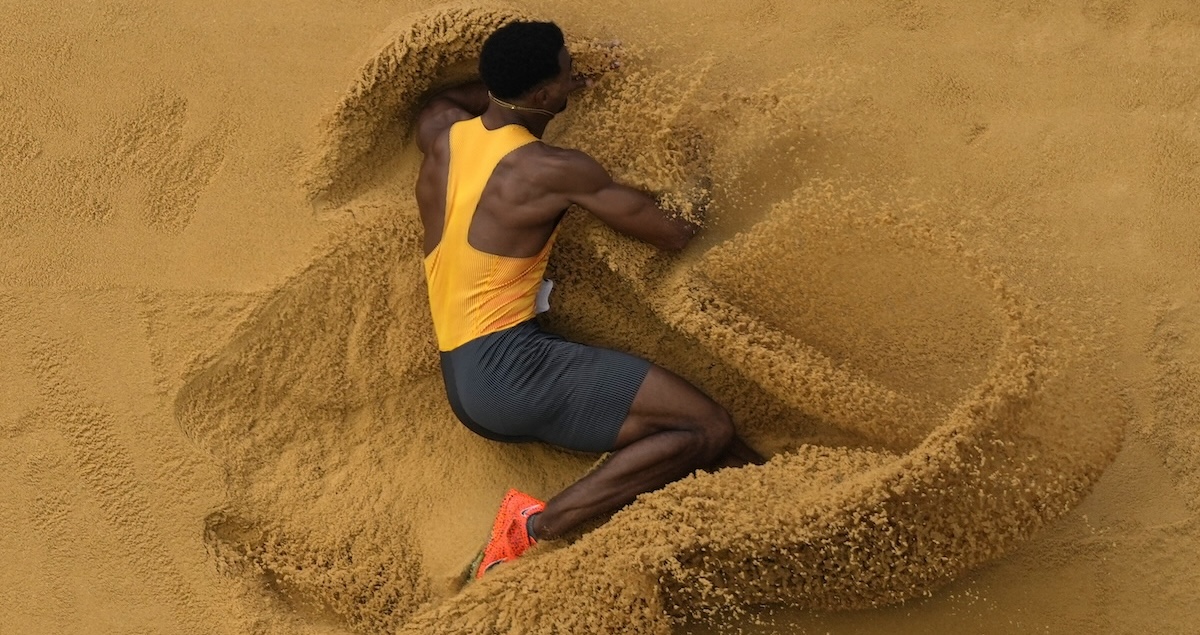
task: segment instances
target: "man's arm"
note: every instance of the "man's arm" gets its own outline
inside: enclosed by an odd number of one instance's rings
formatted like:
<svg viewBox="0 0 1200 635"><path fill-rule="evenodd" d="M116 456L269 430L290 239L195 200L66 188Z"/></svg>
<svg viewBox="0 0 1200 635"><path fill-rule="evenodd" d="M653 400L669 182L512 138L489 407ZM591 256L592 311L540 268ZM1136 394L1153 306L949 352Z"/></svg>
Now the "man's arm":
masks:
<svg viewBox="0 0 1200 635"><path fill-rule="evenodd" d="M436 137L454 123L480 115L487 109L489 101L487 91L481 81L450 88L435 94L421 109L418 115L416 125L416 142L422 153L427 153Z"/></svg>
<svg viewBox="0 0 1200 635"><path fill-rule="evenodd" d="M567 200L587 210L617 231L649 243L663 250L674 251L685 247L700 227L684 219L669 215L660 208L654 199L642 192L614 181L605 169L591 157L581 152L566 149L563 160L561 180Z"/></svg>

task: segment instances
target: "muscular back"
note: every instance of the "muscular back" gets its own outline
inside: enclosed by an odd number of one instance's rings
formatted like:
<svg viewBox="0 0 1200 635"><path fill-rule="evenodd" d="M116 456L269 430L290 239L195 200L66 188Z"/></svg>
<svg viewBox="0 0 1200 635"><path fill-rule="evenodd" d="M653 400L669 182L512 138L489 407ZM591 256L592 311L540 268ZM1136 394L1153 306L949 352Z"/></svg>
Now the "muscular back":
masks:
<svg viewBox="0 0 1200 635"><path fill-rule="evenodd" d="M606 170L584 152L554 147L539 141L515 149L497 165L482 194L468 233L468 243L477 250L502 256L525 257L537 254L545 245L568 207L576 204L620 232L667 250L682 249L698 227L680 219L668 217L647 194L614 182ZM514 121L513 114L492 108L478 97L482 89L470 86L451 90L431 100L419 114L416 132L417 145L424 155L416 186L418 206L425 231L424 250L428 256L439 243L445 218L446 194L450 154L450 126L481 113L484 126L491 131ZM540 138L541 128L528 128Z"/></svg>
<svg viewBox="0 0 1200 635"><path fill-rule="evenodd" d="M514 150L497 165L486 185L472 219L467 240L473 248L491 254L513 257L530 257L539 253L549 239L570 202L547 186L554 178L555 155L564 151L539 142L534 142ZM429 254L440 240L445 217L446 195L450 155L449 126L434 139L423 161L417 183L417 198L425 233L425 253Z"/></svg>

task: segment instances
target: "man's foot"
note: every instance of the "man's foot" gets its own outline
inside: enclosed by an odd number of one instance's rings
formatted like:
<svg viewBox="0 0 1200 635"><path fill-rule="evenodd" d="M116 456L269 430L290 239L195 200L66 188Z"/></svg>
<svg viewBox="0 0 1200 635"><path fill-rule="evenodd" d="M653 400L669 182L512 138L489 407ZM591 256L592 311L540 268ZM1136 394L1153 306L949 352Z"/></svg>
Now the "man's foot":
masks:
<svg viewBox="0 0 1200 635"><path fill-rule="evenodd" d="M476 566L473 577L479 579L496 565L515 559L537 542L528 532L529 517L544 510L545 503L514 489L510 489L505 496L495 519L489 540L482 553L482 557Z"/></svg>
<svg viewBox="0 0 1200 635"><path fill-rule="evenodd" d="M759 465L766 463L766 458L745 443L746 442L736 435L726 450L713 466L714 469L720 469L728 467L741 467L748 464Z"/></svg>

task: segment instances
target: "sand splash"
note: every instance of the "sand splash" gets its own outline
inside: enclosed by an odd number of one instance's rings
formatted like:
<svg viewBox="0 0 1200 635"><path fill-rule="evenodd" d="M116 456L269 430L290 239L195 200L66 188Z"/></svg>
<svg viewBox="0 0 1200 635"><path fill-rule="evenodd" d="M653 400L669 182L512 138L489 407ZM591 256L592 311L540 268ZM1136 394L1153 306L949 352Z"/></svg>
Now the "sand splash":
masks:
<svg viewBox="0 0 1200 635"><path fill-rule="evenodd" d="M774 454L766 466L699 474L644 496L595 530L539 551L456 594L455 575L484 537L489 519L472 510L490 510L505 487L518 486L547 497L579 475L592 460L540 447L501 446L475 438L452 418L440 384L421 275L414 203L371 184L411 175L412 167L381 160L405 141L403 123L419 97L470 57L489 31L519 14L503 8L454 4L403 20L333 113L304 185L312 198L353 207L361 220L322 257L268 298L213 363L192 377L176 399L177 417L189 435L225 463L230 494L227 507L210 517L206 536L223 567L276 590L281 600L317 619L331 618L370 633L667 632L681 619L729 619L763 604L835 609L879 606L919 595L1002 553L1078 502L1117 451L1123 409L1097 348L1043 314L950 233L924 222L922 212L873 182L810 180L764 209L743 210L767 196L747 182L752 149L821 121L807 109L815 96L745 94L714 108L687 98L705 89L703 67L682 75L633 65L580 100L550 141L591 151L620 178L686 202L693 198L698 171L716 182L713 239L681 258L664 256L612 233L581 213L570 214L551 267L560 288L550 326L573 337L631 350L682 373L729 407L749 441ZM775 106L768 117L751 107L766 98Z"/></svg>

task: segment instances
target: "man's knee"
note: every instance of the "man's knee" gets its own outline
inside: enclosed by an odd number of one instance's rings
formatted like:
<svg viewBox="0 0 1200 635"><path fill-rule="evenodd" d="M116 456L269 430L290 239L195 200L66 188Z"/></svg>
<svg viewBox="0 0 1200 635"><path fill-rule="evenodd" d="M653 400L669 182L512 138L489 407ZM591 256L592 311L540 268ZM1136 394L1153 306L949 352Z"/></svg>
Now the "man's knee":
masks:
<svg viewBox="0 0 1200 635"><path fill-rule="evenodd" d="M730 444L734 438L735 432L732 419L728 412L718 404L713 403L709 412L704 418L700 427L700 432L703 437L703 452L705 461L712 461L719 457Z"/></svg>

